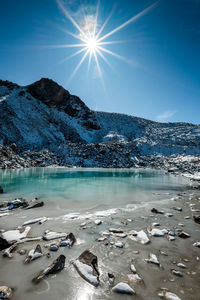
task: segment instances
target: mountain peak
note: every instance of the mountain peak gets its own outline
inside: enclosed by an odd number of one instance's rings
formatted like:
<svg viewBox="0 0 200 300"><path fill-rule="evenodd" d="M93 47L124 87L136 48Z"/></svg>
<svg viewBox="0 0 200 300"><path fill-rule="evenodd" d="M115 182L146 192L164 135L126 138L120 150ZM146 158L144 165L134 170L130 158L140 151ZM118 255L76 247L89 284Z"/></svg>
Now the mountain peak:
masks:
<svg viewBox="0 0 200 300"><path fill-rule="evenodd" d="M70 97L70 93L61 86L52 80L47 78L41 78L40 80L35 82L27 87L27 91L35 98L41 101L50 106L60 106L65 104L66 102Z"/></svg>

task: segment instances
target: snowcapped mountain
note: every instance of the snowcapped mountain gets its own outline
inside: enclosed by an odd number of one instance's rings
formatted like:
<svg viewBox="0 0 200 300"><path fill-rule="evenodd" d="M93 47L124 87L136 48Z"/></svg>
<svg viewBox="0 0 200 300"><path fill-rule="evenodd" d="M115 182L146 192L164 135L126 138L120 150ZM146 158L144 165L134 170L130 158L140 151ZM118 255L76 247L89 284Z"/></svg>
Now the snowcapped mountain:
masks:
<svg viewBox="0 0 200 300"><path fill-rule="evenodd" d="M184 123L159 123L123 114L99 112L90 110L80 98L71 94L66 90L50 79L42 78L42 79L30 85L23 87L8 81L0 81L0 144L8 146L15 143L20 151L48 149L63 156L65 162L70 155L69 153L75 146L81 149L84 145L88 145L92 148L97 149L98 144L105 145L111 153L113 145L123 148L123 153L128 159L135 156L150 155L156 155L160 154L166 156L174 154L200 155L200 125L196 125ZM88 165L92 165L98 152L96 151L90 155ZM125 153L129 148L129 154ZM78 155L75 150L74 155Z"/></svg>

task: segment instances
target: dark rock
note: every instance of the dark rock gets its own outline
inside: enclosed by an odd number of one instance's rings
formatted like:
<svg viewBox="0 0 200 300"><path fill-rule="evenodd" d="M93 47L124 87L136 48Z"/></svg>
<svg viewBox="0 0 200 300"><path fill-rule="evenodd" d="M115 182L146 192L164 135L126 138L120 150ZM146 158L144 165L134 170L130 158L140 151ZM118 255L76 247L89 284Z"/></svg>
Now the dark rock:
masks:
<svg viewBox="0 0 200 300"><path fill-rule="evenodd" d="M183 239L188 238L191 236L187 233L182 231L178 233L178 236L181 238L185 238Z"/></svg>
<svg viewBox="0 0 200 300"><path fill-rule="evenodd" d="M110 284L114 284L115 278L115 277L112 273L108 273L108 280Z"/></svg>
<svg viewBox="0 0 200 300"><path fill-rule="evenodd" d="M200 224L200 215L194 215L193 218L196 223Z"/></svg>
<svg viewBox="0 0 200 300"><path fill-rule="evenodd" d="M162 211L157 210L156 208L152 208L151 211L153 213L160 214L164 214L164 212Z"/></svg>
<svg viewBox="0 0 200 300"><path fill-rule="evenodd" d="M99 276L100 274L98 268L98 260L97 256L93 254L93 253L88 250L85 251L78 257L79 261L92 267L95 273L95 274Z"/></svg>
<svg viewBox="0 0 200 300"><path fill-rule="evenodd" d="M8 209L9 210L15 209L20 207L22 208L26 208L28 206L28 202L24 199L22 198L18 198L12 201L10 201L7 203Z"/></svg>
<svg viewBox="0 0 200 300"><path fill-rule="evenodd" d="M18 149L17 145L14 143L10 146L11 149L16 152Z"/></svg>
<svg viewBox="0 0 200 300"><path fill-rule="evenodd" d="M171 270L172 274L173 274L179 277L183 277L183 274L181 272L174 269Z"/></svg>
<svg viewBox="0 0 200 300"><path fill-rule="evenodd" d="M74 265L77 271L80 275L80 276L91 284L95 286L98 286L99 284L99 278L98 261L97 256L92 253L88 250L86 250L74 261ZM92 275L90 270L88 270L88 265L92 271Z"/></svg>
<svg viewBox="0 0 200 300"><path fill-rule="evenodd" d="M4 192L3 188L0 186L0 194L3 194Z"/></svg>
<svg viewBox="0 0 200 300"><path fill-rule="evenodd" d="M35 204L30 205L27 207L25 208L27 209L31 209L40 207L44 206L44 202L42 201L43 202L39 202Z"/></svg>
<svg viewBox="0 0 200 300"><path fill-rule="evenodd" d="M12 89L16 88L20 86L7 80L3 81L5 80L0 80L0 86L5 86L10 90L14 90Z"/></svg>
<svg viewBox="0 0 200 300"><path fill-rule="evenodd" d="M36 284L40 282L44 277L50 274L54 274L60 271L64 268L65 264L65 259L67 258L63 255L61 255L55 260L54 260L52 264L48 267L41 271L40 272L35 278L33 278L32 282L36 283Z"/></svg>
<svg viewBox="0 0 200 300"><path fill-rule="evenodd" d="M12 245L6 241L8 240L6 240L1 237L0 238L0 251L8 248Z"/></svg>

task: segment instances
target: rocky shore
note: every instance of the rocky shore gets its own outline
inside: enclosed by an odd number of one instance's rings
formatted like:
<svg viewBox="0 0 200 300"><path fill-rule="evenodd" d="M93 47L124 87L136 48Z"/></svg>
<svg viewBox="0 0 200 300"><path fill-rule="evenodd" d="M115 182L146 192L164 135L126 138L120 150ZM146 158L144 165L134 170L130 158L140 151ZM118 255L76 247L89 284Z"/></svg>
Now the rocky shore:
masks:
<svg viewBox="0 0 200 300"><path fill-rule="evenodd" d="M0 145L0 169L13 169L20 168L43 167L53 166L74 167L89 167L112 168L144 168L161 169L174 174L181 174L191 178L192 179L200 180L200 155L178 155L174 154L169 156L155 155L149 155L143 156L138 154L134 149L134 144L130 143L122 144L123 143L75 144L70 142L61 146L59 151L55 152L52 145L51 150L46 149L40 150L18 150L17 144L12 144L11 147Z"/></svg>
<svg viewBox="0 0 200 300"><path fill-rule="evenodd" d="M73 214L50 217L44 213L48 203L42 203L40 199L36 198L31 201L22 198L1 202L0 211L0 221L1 227L0 248L1 252L0 299L39 299L67 299L87 299L135 299L144 299L153 300L161 298L171 300L199 300L200 260L200 199L199 186L197 182L191 182L185 189L177 193L175 197L168 195L167 199L149 203L136 209L131 208L87 213L83 215Z"/></svg>

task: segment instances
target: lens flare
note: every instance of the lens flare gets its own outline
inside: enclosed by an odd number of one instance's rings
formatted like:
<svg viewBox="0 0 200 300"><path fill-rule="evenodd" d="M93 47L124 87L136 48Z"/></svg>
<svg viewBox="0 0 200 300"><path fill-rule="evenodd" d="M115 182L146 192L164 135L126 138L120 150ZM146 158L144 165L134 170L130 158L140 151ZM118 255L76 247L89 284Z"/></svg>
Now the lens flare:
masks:
<svg viewBox="0 0 200 300"><path fill-rule="evenodd" d="M77 55L83 52L84 53L80 61L75 68L68 81L69 83L75 75L78 70L88 56L88 70L89 70L91 63L92 56L93 57L97 67L99 74L103 83L102 73L99 62L98 56L102 58L109 66L110 64L106 57L102 54L105 53L111 55L130 64L130 60L116 53L105 48L106 45L110 45L120 43L124 43L128 41L104 41L106 39L140 18L146 14L158 4L159 0L154 3L126 21L109 32L103 35L102 34L108 22L111 18L113 14L113 10L109 15L99 30L97 30L98 24L99 0L97 2L96 12L94 15L90 14L88 15L84 13L83 18L84 19L79 22L76 21L65 7L61 0L57 0L58 5L68 20L70 20L77 31L78 29L78 34L70 32L63 30L68 34L79 40L82 43L50 46L52 48L63 48L80 47L81 49L63 60L64 61Z"/></svg>

